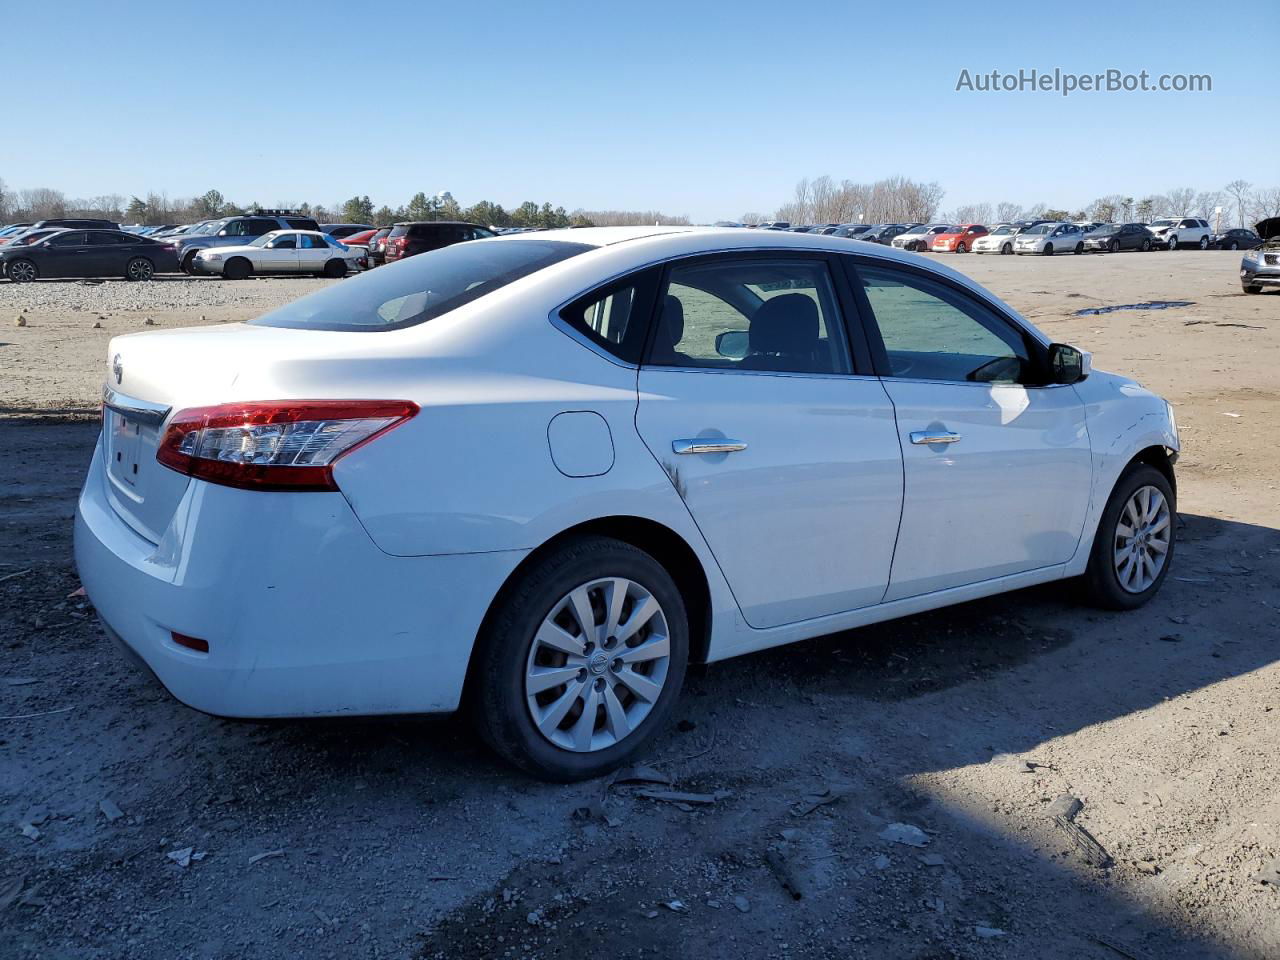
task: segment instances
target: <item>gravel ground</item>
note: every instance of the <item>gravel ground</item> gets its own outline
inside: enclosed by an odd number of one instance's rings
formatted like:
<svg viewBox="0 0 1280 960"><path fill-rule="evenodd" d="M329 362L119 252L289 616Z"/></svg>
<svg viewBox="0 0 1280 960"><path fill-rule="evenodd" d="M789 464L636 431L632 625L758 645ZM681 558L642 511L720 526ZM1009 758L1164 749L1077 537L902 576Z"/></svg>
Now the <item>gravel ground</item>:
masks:
<svg viewBox="0 0 1280 960"><path fill-rule="evenodd" d="M1280 665L1280 498L1276 493L1280 454L1257 439L1277 418L1280 295L1240 295L1230 254L1182 253L1040 260L949 257L1061 339L1095 350L1099 367L1133 374L1175 401L1183 437L1177 567L1158 600L1139 612L1109 615L1074 606L1062 587L1038 588L717 664L692 675L674 725L646 759L676 790L704 795L684 805L644 796L645 784L597 782L564 787L532 783L492 760L458 719L251 723L217 720L182 707L122 662L75 593L68 521L96 426L49 416L95 403L104 347L81 314L95 310L131 330L155 303L127 312L112 299L125 284L56 285L84 302L29 307L29 326L1 334L0 422L0 948L0 958L514 957L1041 958L1272 958L1280 954L1280 888L1257 877L1280 853ZM261 299L169 309L163 324L234 318L318 285L318 280L177 283L186 291ZM1187 308L1074 317L1077 309L1156 299L1193 300ZM1073 821L1049 817L1063 793L1083 802Z"/></svg>

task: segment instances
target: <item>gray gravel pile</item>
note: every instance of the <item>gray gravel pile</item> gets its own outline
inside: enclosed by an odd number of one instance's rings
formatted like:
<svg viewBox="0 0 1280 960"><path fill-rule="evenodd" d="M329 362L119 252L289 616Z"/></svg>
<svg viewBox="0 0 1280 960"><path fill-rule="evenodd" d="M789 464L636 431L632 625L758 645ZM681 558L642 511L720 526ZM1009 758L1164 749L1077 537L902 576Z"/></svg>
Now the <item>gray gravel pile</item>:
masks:
<svg viewBox="0 0 1280 960"><path fill-rule="evenodd" d="M258 278L241 281L226 281L216 278L174 277L141 283L118 280L61 281L26 284L0 283L0 315L27 312L94 312L102 314L138 311L198 310L211 313L221 307L257 310L266 310L319 289L332 281L309 278Z"/></svg>

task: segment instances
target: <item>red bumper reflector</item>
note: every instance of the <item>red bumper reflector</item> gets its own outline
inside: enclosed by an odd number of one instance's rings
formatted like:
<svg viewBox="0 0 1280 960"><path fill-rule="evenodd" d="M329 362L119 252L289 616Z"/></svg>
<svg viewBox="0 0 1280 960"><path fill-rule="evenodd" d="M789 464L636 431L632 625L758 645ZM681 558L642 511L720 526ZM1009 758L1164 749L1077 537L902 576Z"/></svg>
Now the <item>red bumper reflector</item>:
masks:
<svg viewBox="0 0 1280 960"><path fill-rule="evenodd" d="M205 653L209 653L209 645L207 641L178 633L173 631L171 635L175 644L200 652Z"/></svg>

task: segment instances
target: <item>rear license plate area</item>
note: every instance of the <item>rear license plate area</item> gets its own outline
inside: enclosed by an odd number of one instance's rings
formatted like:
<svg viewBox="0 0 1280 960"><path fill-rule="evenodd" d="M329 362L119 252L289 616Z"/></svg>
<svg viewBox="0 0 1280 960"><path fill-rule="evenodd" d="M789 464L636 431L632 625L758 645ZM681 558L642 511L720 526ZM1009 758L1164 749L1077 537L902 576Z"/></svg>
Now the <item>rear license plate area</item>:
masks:
<svg viewBox="0 0 1280 960"><path fill-rule="evenodd" d="M108 409L107 414L109 428L106 432L108 440L108 468L112 477L123 483L133 486L138 482L139 460L142 445L141 424L114 410Z"/></svg>

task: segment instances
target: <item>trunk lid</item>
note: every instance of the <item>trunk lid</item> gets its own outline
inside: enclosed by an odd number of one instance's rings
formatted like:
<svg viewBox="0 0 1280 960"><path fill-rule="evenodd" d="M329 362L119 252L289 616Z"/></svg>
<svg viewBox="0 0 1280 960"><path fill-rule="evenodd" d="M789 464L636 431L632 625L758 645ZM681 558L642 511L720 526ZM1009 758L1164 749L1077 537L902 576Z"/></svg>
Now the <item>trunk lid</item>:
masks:
<svg viewBox="0 0 1280 960"><path fill-rule="evenodd" d="M352 369L348 362L333 363L336 358L358 358L391 334L341 333L230 324L218 326L142 333L112 338L106 356L102 450L110 504L123 521L149 542L159 543L188 487L191 479L159 463L155 457L170 415L182 409L241 400L316 399L342 397L347 386L341 371Z"/></svg>

